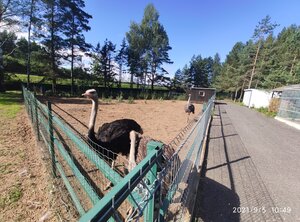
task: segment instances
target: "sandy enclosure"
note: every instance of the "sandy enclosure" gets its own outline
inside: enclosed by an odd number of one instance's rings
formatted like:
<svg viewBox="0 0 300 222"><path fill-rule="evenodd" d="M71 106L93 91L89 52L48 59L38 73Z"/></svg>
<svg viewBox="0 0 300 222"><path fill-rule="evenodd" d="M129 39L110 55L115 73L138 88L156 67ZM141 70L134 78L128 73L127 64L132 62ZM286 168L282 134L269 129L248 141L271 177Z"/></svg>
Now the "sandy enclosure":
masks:
<svg viewBox="0 0 300 222"><path fill-rule="evenodd" d="M119 119L126 118L134 119L136 121L143 127L144 134L167 144L179 133L181 129L187 125L187 115L184 111L184 107L187 101L155 100L136 100L133 104L129 104L127 101L119 102L114 100L108 103L101 100L99 100L99 105L95 128L97 130L104 123ZM89 121L91 109L91 101L83 98L76 98L72 99L66 98L50 100L55 104L52 109L57 112L81 133L85 135L87 134L87 126ZM202 104L194 104L195 106L196 113L190 115L189 120L192 120L202 109ZM63 109L67 114L60 110L59 108Z"/></svg>
<svg viewBox="0 0 300 222"><path fill-rule="evenodd" d="M107 102L99 101L98 113L96 121L96 131L104 123L124 118L128 118L136 120L143 128L144 134L167 144L170 143L187 124L187 115L184 110L186 101L141 100L134 101L131 105L127 101L121 102L115 101ZM89 121L92 105L90 99L80 98L38 98L43 101L48 100L52 102L52 109L77 131L83 135L87 135L87 126ZM110 191L106 189L109 182L102 172L97 169L84 155L75 148L74 143L64 136L64 146L73 157L78 162L89 179L90 184L95 190L98 196L103 196ZM92 208L91 202L82 189L75 177L69 177L71 185L74 187L82 205L86 211ZM115 169L124 177L127 167L127 163L124 157L121 155L116 158ZM125 200L118 209L118 213L121 218L126 218L126 213L130 207L130 203ZM57 151L57 156L67 175L74 175L58 152ZM191 114L189 119L193 125L193 119L200 111L202 114L202 105L195 103L196 114Z"/></svg>

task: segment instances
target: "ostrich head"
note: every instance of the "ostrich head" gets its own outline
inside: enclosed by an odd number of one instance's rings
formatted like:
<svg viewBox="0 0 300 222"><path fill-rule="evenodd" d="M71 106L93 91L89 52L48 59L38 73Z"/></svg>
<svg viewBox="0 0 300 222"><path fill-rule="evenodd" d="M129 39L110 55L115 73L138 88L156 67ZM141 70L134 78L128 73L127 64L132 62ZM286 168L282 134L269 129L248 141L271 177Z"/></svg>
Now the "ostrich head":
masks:
<svg viewBox="0 0 300 222"><path fill-rule="evenodd" d="M98 95L96 90L94 89L87 89L89 90L85 90L87 91L81 95L84 96L90 99L95 101L96 100L98 99Z"/></svg>

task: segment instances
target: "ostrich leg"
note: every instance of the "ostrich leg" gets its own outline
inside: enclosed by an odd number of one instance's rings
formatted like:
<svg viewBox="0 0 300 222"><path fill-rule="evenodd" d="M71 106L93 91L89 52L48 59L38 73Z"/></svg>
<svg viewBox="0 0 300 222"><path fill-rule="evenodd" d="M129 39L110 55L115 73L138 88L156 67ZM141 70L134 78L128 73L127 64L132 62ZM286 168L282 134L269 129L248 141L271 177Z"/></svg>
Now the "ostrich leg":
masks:
<svg viewBox="0 0 300 222"><path fill-rule="evenodd" d="M104 191L108 190L109 189L113 186L113 183L111 182L109 182L104 189ZM114 171L115 162L116 161L112 160L111 167Z"/></svg>

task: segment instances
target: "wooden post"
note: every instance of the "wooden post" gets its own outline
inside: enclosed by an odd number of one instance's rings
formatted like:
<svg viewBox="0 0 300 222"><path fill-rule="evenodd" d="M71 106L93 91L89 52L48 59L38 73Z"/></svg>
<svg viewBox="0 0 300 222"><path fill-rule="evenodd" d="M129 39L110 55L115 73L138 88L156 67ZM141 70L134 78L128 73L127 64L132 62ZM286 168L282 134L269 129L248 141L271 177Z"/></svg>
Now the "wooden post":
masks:
<svg viewBox="0 0 300 222"><path fill-rule="evenodd" d="M51 102L49 101L47 101L48 111L48 120L49 128L50 144L50 153L52 164L52 172L54 177L56 177L56 173L55 160L54 143L53 128L52 117L52 113Z"/></svg>

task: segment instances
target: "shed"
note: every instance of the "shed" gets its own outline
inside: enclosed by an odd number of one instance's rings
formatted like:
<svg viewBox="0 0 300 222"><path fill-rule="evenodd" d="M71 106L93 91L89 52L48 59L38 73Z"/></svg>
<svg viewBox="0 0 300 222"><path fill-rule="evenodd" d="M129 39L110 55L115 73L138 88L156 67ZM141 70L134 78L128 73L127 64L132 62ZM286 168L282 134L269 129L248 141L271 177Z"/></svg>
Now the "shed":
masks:
<svg viewBox="0 0 300 222"><path fill-rule="evenodd" d="M191 88L187 90L187 94L191 94L191 102L196 103L204 103L208 102L211 97L216 94L216 89L214 88L207 88L195 87L191 87Z"/></svg>
<svg viewBox="0 0 300 222"><path fill-rule="evenodd" d="M264 107L268 107L272 96L272 93L264 90L254 89L245 89L244 91L243 104L249 107L259 108Z"/></svg>

